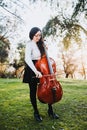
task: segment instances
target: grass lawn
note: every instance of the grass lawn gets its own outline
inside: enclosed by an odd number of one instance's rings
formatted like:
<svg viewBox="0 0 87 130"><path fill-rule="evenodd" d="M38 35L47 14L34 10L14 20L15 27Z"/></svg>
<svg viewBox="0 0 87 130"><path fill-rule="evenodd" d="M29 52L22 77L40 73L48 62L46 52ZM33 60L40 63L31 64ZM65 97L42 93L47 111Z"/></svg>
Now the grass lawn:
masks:
<svg viewBox="0 0 87 130"><path fill-rule="evenodd" d="M56 113L58 114L60 118L56 120L54 120L49 117L48 118L47 109L47 104L43 104L38 101L38 107L43 120L41 123L36 122L34 119L33 114L33 110L30 101L29 96L29 92L28 85L23 83L22 83L21 79L0 79L0 130L87 130L87 81L85 80L81 80L63 79L59 79L63 89L63 96L61 101L54 104L53 106Z"/></svg>

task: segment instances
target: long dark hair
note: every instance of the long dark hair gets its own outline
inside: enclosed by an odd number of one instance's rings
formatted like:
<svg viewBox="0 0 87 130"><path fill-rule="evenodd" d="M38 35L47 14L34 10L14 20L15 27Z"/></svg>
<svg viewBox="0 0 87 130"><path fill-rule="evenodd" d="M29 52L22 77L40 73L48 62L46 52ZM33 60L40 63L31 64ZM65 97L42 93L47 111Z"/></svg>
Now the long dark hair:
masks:
<svg viewBox="0 0 87 130"><path fill-rule="evenodd" d="M41 53L41 57L42 56L45 54L44 45L43 46L44 42L42 37L42 35L40 39L37 43L37 45Z"/></svg>
<svg viewBox="0 0 87 130"><path fill-rule="evenodd" d="M41 37L39 41L38 40L37 45L41 53L41 57L42 56L46 53L45 52L43 45L43 39L41 34ZM29 38L32 40L36 33L39 31L41 32L41 31L38 27L34 27L30 30L29 34Z"/></svg>

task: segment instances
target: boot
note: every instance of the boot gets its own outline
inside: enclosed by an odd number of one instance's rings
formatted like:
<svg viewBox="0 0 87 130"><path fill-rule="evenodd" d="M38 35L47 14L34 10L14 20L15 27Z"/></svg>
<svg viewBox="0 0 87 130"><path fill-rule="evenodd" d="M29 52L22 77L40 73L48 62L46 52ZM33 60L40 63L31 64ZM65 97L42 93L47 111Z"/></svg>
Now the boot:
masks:
<svg viewBox="0 0 87 130"><path fill-rule="evenodd" d="M42 117L40 116L38 112L34 112L34 117L36 121L41 122L42 121Z"/></svg>
<svg viewBox="0 0 87 130"><path fill-rule="evenodd" d="M60 117L58 115L54 113L51 105L49 105L48 113L49 117L52 117L54 119L58 119Z"/></svg>

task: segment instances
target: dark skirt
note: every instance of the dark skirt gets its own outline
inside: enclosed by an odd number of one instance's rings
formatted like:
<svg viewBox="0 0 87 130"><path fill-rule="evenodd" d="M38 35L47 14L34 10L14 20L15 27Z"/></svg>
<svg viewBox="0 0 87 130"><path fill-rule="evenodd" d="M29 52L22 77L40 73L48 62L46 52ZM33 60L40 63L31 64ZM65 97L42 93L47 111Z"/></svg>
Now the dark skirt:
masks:
<svg viewBox="0 0 87 130"><path fill-rule="evenodd" d="M36 79L35 74L30 67L26 64L25 65L25 66L23 78L23 83L30 83L34 82L39 83L39 78L37 78ZM36 62L37 61L33 61L34 65Z"/></svg>

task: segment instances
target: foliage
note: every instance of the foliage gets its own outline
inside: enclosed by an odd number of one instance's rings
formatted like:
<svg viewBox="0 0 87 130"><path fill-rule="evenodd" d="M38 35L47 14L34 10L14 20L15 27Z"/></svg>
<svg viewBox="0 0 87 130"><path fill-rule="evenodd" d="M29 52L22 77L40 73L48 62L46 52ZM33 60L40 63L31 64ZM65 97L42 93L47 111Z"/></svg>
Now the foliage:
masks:
<svg viewBox="0 0 87 130"><path fill-rule="evenodd" d="M16 12L12 12L8 10L12 7L13 4L22 8L23 8L23 3L19 0L17 2L15 1L7 1L9 2L2 0L0 2L0 7L1 7L5 10L10 13L17 18L23 20L20 18L21 17L17 15Z"/></svg>
<svg viewBox="0 0 87 130"><path fill-rule="evenodd" d="M5 7L7 6L4 1L5 0L0 0L0 6L2 7L6 6Z"/></svg>
<svg viewBox="0 0 87 130"><path fill-rule="evenodd" d="M74 41L76 41L76 43L80 45L81 43L80 31L80 27L76 26L78 25L73 25L69 30L65 36L63 40L63 43L66 49L68 48L73 38Z"/></svg>
<svg viewBox="0 0 87 130"><path fill-rule="evenodd" d="M87 11L86 7L87 5L87 1L85 0L76 0L78 1L71 0L71 2L72 14L71 14L67 12L67 14L65 13L67 9L61 3L65 2L62 0L62 2L59 0L54 1L52 0L41 0L41 1L43 5L43 2L47 3L47 6L50 5L49 7L52 9L53 9L53 14L52 12L53 17L51 18L43 29L44 38L46 36L53 36L54 39L55 37L59 40L61 36L62 40L58 41L58 42L62 41L63 44L66 50L67 50L72 42L73 41L74 41L81 46L82 40L80 36L80 31L84 31L87 37L87 31L80 25L79 20L81 19L80 14L84 14L84 17L87 18ZM6 24L4 25L0 25L1 33L6 32L4 33L5 35L8 33L9 38L13 39L13 41L14 42L17 40L14 40L16 37L16 39L20 37L21 36L17 35L18 31L23 27L25 28L24 24L19 24L23 22L24 14L25 10L23 9L28 8L28 10L30 6L36 2L36 5L39 0L29 0L29 5L28 7L26 2L26 4L23 4L23 2L19 0L15 1L17 0L8 1L2 0L0 2L0 7L4 9L6 11L11 14L11 17L6 16L8 15L3 16L3 13L0 17L1 21L2 19L4 20L0 22ZM17 68L22 65L23 65L24 61L24 47L18 47L20 55L20 59L19 63L18 63L15 58L14 65ZM5 55L4 57L9 54L2 53L2 58L4 54ZM66 0L67 5L68 5L68 1L70 2L69 0ZM56 15L54 16L54 11L56 12ZM22 12L21 14L19 10L22 10ZM3 21L7 21L8 22L3 22ZM18 32L21 34L23 33ZM69 69L68 66L67 68ZM68 8L68 6L66 7ZM22 37L23 39L23 36ZM72 67L71 68L72 70Z"/></svg>
<svg viewBox="0 0 87 130"><path fill-rule="evenodd" d="M0 71L0 78L15 78L15 74L10 72L3 72L1 73Z"/></svg>
<svg viewBox="0 0 87 130"><path fill-rule="evenodd" d="M51 30L51 28L56 28L57 29L55 26L57 25L61 26L61 30L69 29L68 30L74 25L72 24L76 24L74 23L79 21L79 19L76 19L76 16L81 12L85 12L85 15L87 15L87 11L86 7L87 5L87 1L83 0L78 0L78 1L75 7L73 7L74 9L73 13L70 18L64 16L63 12L61 12L61 13L56 15L55 17L48 21L48 22L45 28L44 27L45 31L44 33L46 33L48 36L49 33L48 30L48 29ZM58 7L60 4L60 2L58 2ZM61 14L62 19L61 21L60 16ZM54 4L53 0L52 2L51 0L52 4ZM53 34L53 30L51 33ZM55 9L55 4L54 7ZM51 26L52 24L53 26ZM73 4L73 1L72 2Z"/></svg>
<svg viewBox="0 0 87 130"><path fill-rule="evenodd" d="M24 57L25 53L24 55L25 51L25 45L21 43L17 45L19 46L17 48L20 54L20 59L18 64L21 66L24 65L25 61L24 63Z"/></svg>
<svg viewBox="0 0 87 130"><path fill-rule="evenodd" d="M80 18L76 17L81 13L84 12L85 16L87 15L87 11L86 7L87 5L87 1L83 0L78 0L77 4L71 7L73 7L73 12L71 16L72 17L68 17L64 16L64 13L62 11L58 14L50 19L47 23L45 27L43 29L43 34L45 38L45 36L49 36L51 35L56 36L57 39L60 36L58 35L62 36L63 39L64 37L63 42L63 43L66 49L68 49L68 48L71 43L71 42L73 38L76 42L76 43L80 45L82 41L81 40L80 35L80 31L81 29L84 30L85 34L87 35L87 32L79 23ZM60 33L56 33L59 31L60 29ZM57 5L60 6L60 3ZM73 1L72 2L74 5ZM63 33L64 35L62 35ZM65 34L64 33L65 31Z"/></svg>
<svg viewBox="0 0 87 130"><path fill-rule="evenodd" d="M31 103L30 103L28 86L27 84L23 84L20 79L0 79L0 129L3 130L46 130L86 130L87 126L86 116L87 114L87 91L87 81L85 80L79 80L63 79L59 79L63 89L63 97L61 101L57 103L54 104L54 109L59 116L60 118L57 120L50 119L47 114L47 105L43 104L38 101L38 106L40 113L43 118L43 121L40 123L36 122L33 117L33 111Z"/></svg>
<svg viewBox="0 0 87 130"><path fill-rule="evenodd" d="M2 63L6 61L8 56L8 51L10 48L10 43L8 39L3 37L4 36L0 36L0 62Z"/></svg>
<svg viewBox="0 0 87 130"><path fill-rule="evenodd" d="M84 11L85 12L85 16L87 16L87 10L86 5L87 7L87 1L85 0L78 0L78 3L77 3L73 13L72 18L77 16L79 13L79 12L83 12Z"/></svg>
<svg viewBox="0 0 87 130"><path fill-rule="evenodd" d="M17 48L19 52L20 56L20 60L18 60L14 59L13 67L17 70L19 67L24 66L25 63L24 58L25 53L24 55L25 51L25 45L21 43L19 43Z"/></svg>
<svg viewBox="0 0 87 130"><path fill-rule="evenodd" d="M56 17L48 21L48 22L44 28L43 29L43 33L44 37L47 36L53 35L54 36L59 37L60 34L61 35L63 32L64 34L64 30L66 32L64 36L63 37L63 42L65 49L69 49L68 48L71 43L72 39L75 41L76 41L77 44L81 45L82 41L80 34L80 31L83 31L87 37L87 31L80 25L75 23L75 21L67 19L65 19L62 21L60 20L58 16L56 16ZM60 31L60 33L58 36L57 31L59 29Z"/></svg>
<svg viewBox="0 0 87 130"><path fill-rule="evenodd" d="M71 35L72 30L74 30L75 34L75 37L76 41L80 41L80 38L78 38L78 32L75 26L74 29L72 27L75 25L73 24L77 24L80 18L77 18L77 17L79 14L84 12L86 18L87 12L87 8L86 10L87 2L87 1L83 0L77 0L77 2L75 2L72 0L72 6L73 12L71 16L70 17L66 17L64 14L63 9L61 7L61 2L59 0L54 2L53 0L43 0L41 1L42 3L45 2L48 4L50 4L50 8L54 10L56 10L57 14L51 18L43 29L43 32L44 36L48 36L52 35L55 36L53 35L59 36L57 35L57 31L59 28L61 33L62 32L66 31L65 39L64 40L66 41L64 41L67 45L68 46L69 46L71 38L70 33ZM11 5L11 7L17 5L17 7L23 8L24 10L24 5L26 9L27 7L27 5L23 4L24 3L19 0L17 1L12 1L11 0L10 5L9 7L9 3L4 1L5 0L1 0L0 5L2 7L7 11L13 15L16 17L14 18L20 19L21 22L23 22L22 16L17 14L19 13L14 10L13 12L12 12L8 10ZM37 1L35 0L29 0L29 4L37 3ZM67 39L69 39L68 43L67 41L66 43ZM59 11L59 9L60 7L61 11ZM8 7L6 8L3 7ZM17 22L16 24L18 24Z"/></svg>

